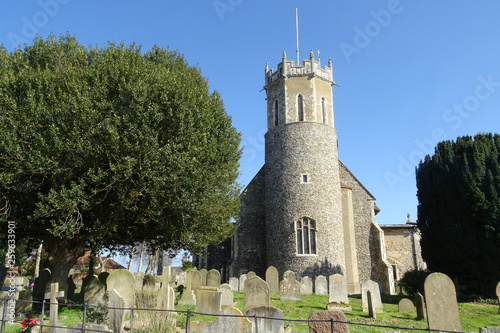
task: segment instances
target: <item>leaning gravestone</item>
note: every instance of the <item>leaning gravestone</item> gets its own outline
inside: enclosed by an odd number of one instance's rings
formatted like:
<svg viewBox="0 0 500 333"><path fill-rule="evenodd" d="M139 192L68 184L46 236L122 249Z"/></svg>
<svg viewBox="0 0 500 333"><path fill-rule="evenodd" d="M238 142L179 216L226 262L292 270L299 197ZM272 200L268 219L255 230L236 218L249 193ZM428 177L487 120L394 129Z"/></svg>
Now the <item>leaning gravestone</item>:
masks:
<svg viewBox="0 0 500 333"><path fill-rule="evenodd" d="M231 289L230 285L225 283L220 285L218 289L221 293L221 307L226 307L235 305L234 304L233 296L233 292Z"/></svg>
<svg viewBox="0 0 500 333"><path fill-rule="evenodd" d="M194 291L201 289L202 283L202 277L200 271L196 270L192 271L191 272L191 289Z"/></svg>
<svg viewBox="0 0 500 333"><path fill-rule="evenodd" d="M51 274L51 272L49 268L45 268L40 273L38 278L36 278L33 293L33 300L41 302L44 298L46 292L51 290L46 288L50 288Z"/></svg>
<svg viewBox="0 0 500 333"><path fill-rule="evenodd" d="M109 327L115 332L122 332L124 325L126 303L124 298L120 296L119 292L115 289L110 289L109 294L108 306L109 310L108 322Z"/></svg>
<svg viewBox="0 0 500 333"><path fill-rule="evenodd" d="M247 274L242 274L239 278L239 291L243 292L244 291L245 283L246 279L247 281Z"/></svg>
<svg viewBox="0 0 500 333"><path fill-rule="evenodd" d="M363 312L369 312L368 303L368 297L367 292L370 291L371 293L373 310L377 313L383 313L383 306L381 300L380 292L380 288L378 283L372 280L367 280L361 285L362 297L362 306Z"/></svg>
<svg viewBox="0 0 500 333"><path fill-rule="evenodd" d="M280 283L280 299L286 301L290 301L294 302L300 300L300 283L296 279L294 271L287 270L285 271L283 280Z"/></svg>
<svg viewBox="0 0 500 333"><path fill-rule="evenodd" d="M415 307L413 303L410 299L406 298L402 298L398 304L398 310L399 312L412 313L415 311Z"/></svg>
<svg viewBox="0 0 500 333"><path fill-rule="evenodd" d="M206 286L209 287L214 287L218 288L220 286L221 282L221 277L219 271L216 270L216 269L212 269L207 273L206 278Z"/></svg>
<svg viewBox="0 0 500 333"><path fill-rule="evenodd" d="M256 324L254 321L254 326L257 328L259 333L284 333L284 315L283 311L272 306L257 306L259 307L254 307L247 311L245 315L256 318Z"/></svg>
<svg viewBox="0 0 500 333"><path fill-rule="evenodd" d="M300 283L300 291L301 295L311 295L313 291L312 285L312 281L310 277L306 276L305 276L301 278Z"/></svg>
<svg viewBox="0 0 500 333"><path fill-rule="evenodd" d="M272 266L269 266L266 271L265 275L265 279L269 286L270 290L270 292L279 292L279 273L276 267Z"/></svg>
<svg viewBox="0 0 500 333"><path fill-rule="evenodd" d="M84 297L84 302L92 305L96 305L102 301L103 296L105 292L105 287L100 281L96 275L86 277L86 283L83 291Z"/></svg>
<svg viewBox="0 0 500 333"><path fill-rule="evenodd" d="M320 275L316 277L315 282L315 294L320 295L327 295L328 293L328 286L326 277L322 275Z"/></svg>
<svg viewBox="0 0 500 333"><path fill-rule="evenodd" d="M347 291L347 282L346 277L340 274L335 274L330 276L329 277L329 298L327 308L329 310L340 310L349 311L353 309L349 305L349 301Z"/></svg>
<svg viewBox="0 0 500 333"><path fill-rule="evenodd" d="M417 315L417 320L421 320L425 319L425 303L423 295L420 293L418 291L415 295L415 303Z"/></svg>
<svg viewBox="0 0 500 333"><path fill-rule="evenodd" d="M229 280L229 285L231 286L231 290L234 291L238 291L239 289L239 279L235 277L230 277Z"/></svg>
<svg viewBox="0 0 500 333"><path fill-rule="evenodd" d="M253 277L245 281L244 298L244 309L245 313L249 310L254 307L261 306L266 306L270 305L270 294L269 287L266 282L257 276Z"/></svg>
<svg viewBox="0 0 500 333"><path fill-rule="evenodd" d="M426 279L424 283L424 288L426 299L428 324L430 329L440 330L459 331L461 330L455 287L452 280L447 275L440 273L431 273Z"/></svg>
<svg viewBox="0 0 500 333"><path fill-rule="evenodd" d="M348 333L349 331L347 320L345 315L342 311L338 310L327 310L325 311L315 312L310 315L308 319L309 323L309 333L329 333L333 332L338 333ZM332 330L331 324L331 319L334 319L334 330Z"/></svg>
<svg viewBox="0 0 500 333"><path fill-rule="evenodd" d="M134 305L135 292L134 287L135 279L133 274L129 271L125 269L119 269L114 271L108 276L107 281L107 290L116 290L119 294L125 301L126 307L130 307Z"/></svg>

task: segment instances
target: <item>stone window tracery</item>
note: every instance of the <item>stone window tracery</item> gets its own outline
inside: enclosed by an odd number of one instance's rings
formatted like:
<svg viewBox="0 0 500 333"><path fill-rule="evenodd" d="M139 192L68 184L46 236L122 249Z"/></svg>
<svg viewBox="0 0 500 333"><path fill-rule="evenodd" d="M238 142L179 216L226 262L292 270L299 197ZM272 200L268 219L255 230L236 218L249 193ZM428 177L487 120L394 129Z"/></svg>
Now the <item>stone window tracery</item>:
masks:
<svg viewBox="0 0 500 333"><path fill-rule="evenodd" d="M316 221L307 217L304 217L295 222L297 254L316 254Z"/></svg>

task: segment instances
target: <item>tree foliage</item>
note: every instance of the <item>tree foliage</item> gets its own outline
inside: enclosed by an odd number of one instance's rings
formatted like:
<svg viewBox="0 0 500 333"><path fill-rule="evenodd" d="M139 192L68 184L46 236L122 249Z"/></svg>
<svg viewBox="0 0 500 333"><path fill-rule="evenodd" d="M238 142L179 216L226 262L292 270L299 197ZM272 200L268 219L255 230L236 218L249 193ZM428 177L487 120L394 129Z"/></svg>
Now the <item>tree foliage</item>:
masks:
<svg viewBox="0 0 500 333"><path fill-rule="evenodd" d="M35 237L44 240L53 256L67 248L82 248L86 244L101 246L127 245L146 240L152 247L197 251L200 247L223 240L232 230L230 221L237 212L239 189L237 185L240 134L233 127L218 93L209 91L208 84L198 68L189 66L179 53L155 47L143 54L139 46L110 43L101 48L82 45L71 35L36 39L33 44L9 53L4 49L0 50L0 189L4 218L17 221L17 237Z"/></svg>
<svg viewBox="0 0 500 333"><path fill-rule="evenodd" d="M431 271L438 271L458 279L459 284L467 286L466 292L471 293L492 294L496 283L500 280L500 134L479 134L473 137L459 137L455 142L445 141L438 144L432 157L428 155L419 165L416 171L418 206L418 225L422 233L421 245L423 257Z"/></svg>

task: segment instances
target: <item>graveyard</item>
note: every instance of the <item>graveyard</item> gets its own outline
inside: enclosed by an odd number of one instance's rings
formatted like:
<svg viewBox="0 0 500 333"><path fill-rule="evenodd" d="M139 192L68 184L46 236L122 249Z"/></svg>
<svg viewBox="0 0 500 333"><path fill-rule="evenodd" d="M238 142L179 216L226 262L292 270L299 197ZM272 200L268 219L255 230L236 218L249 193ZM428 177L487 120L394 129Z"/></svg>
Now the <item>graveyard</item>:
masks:
<svg viewBox="0 0 500 333"><path fill-rule="evenodd" d="M296 278L292 271L287 271L279 282L271 266L265 280L250 272L237 278L230 278L229 283L221 283L219 271L196 270L177 274L168 267L164 267L165 273L160 276L133 274L125 269L89 277L66 302L61 301L63 294L59 291L57 283L47 283L43 316L37 303L31 303L32 295L30 289L19 292L16 307L16 324L7 324L4 331L9 333L22 332L21 326L18 322L26 318L36 319L45 326L44 331L50 331L50 326L57 326L52 332L81 332L84 326L98 332L218 332L220 327L232 327L233 332L256 332L255 322L259 332L329 332L330 318L335 318L338 331L340 325L346 325L349 332L412 332L407 328L424 329L430 328L462 332L478 332L480 328L500 326L499 300L483 300L458 304L453 284L444 274L438 273L426 281L426 293L433 296L420 303L402 292L398 295L380 294L378 284L373 281L367 281L361 285L362 294L347 295L343 275L314 278ZM19 289L23 289L25 280L18 278ZM38 332L39 327L34 327L32 332ZM311 325L319 325L317 331ZM435 323L441 319L445 323ZM448 326L453 321L455 326Z"/></svg>

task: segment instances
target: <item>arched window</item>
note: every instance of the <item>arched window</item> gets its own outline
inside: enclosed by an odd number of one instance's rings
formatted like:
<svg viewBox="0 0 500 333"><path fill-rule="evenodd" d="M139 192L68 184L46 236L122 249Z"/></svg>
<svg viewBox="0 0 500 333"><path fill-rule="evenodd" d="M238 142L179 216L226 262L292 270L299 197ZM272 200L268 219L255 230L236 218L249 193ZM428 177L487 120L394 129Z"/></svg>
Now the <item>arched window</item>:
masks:
<svg viewBox="0 0 500 333"><path fill-rule="evenodd" d="M298 120L300 121L304 121L304 110L303 99L302 95L298 95L297 101L298 113Z"/></svg>
<svg viewBox="0 0 500 333"><path fill-rule="evenodd" d="M323 124L324 123L326 123L326 113L325 102L325 98L323 97L321 101L322 115Z"/></svg>
<svg viewBox="0 0 500 333"><path fill-rule="evenodd" d="M274 125L277 126L278 126L278 100L275 100L274 113Z"/></svg>
<svg viewBox="0 0 500 333"><path fill-rule="evenodd" d="M296 235L297 247L297 254L316 254L316 221L306 217L304 217L295 222Z"/></svg>

